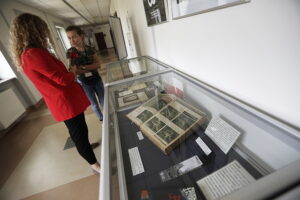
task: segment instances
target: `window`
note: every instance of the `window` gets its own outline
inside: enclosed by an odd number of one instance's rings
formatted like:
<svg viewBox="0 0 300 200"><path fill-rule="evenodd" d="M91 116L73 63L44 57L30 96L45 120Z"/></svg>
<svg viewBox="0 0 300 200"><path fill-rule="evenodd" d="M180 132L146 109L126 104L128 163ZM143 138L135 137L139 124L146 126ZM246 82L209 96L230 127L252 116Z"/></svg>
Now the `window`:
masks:
<svg viewBox="0 0 300 200"><path fill-rule="evenodd" d="M1 50L0 52L0 68L1 66L0 75L0 80L5 79L13 78L16 77L16 76L11 68L11 66L10 66L2 52Z"/></svg>
<svg viewBox="0 0 300 200"><path fill-rule="evenodd" d="M64 28L61 27L56 25L57 26L55 26L58 33L60 39L62 43L65 50L65 51L71 47L70 43L67 37L67 35Z"/></svg>

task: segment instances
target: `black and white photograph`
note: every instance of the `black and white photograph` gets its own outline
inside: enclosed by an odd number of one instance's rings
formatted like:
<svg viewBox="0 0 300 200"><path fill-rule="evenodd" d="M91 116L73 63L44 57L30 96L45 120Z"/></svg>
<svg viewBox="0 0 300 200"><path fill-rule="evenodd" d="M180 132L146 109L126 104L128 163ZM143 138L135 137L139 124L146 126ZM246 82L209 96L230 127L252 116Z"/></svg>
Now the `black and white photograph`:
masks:
<svg viewBox="0 0 300 200"><path fill-rule="evenodd" d="M150 111L146 110L145 110L136 117L142 121L142 122L146 122L147 120L153 116L153 115Z"/></svg>
<svg viewBox="0 0 300 200"><path fill-rule="evenodd" d="M169 126L165 126L164 128L160 130L157 134L157 136L167 144L171 143L171 142L179 136L179 134L170 127Z"/></svg>
<svg viewBox="0 0 300 200"><path fill-rule="evenodd" d="M144 93L146 92L137 92L139 93L135 93L129 94L125 96L119 97L118 100L119 107L129 106L130 105L138 103L144 101L148 100L148 98L146 94Z"/></svg>
<svg viewBox="0 0 300 200"><path fill-rule="evenodd" d="M118 96L121 97L132 94L134 92L132 90L128 90L122 89L124 90L119 90Z"/></svg>
<svg viewBox="0 0 300 200"><path fill-rule="evenodd" d="M181 114L172 121L173 123L179 127L184 130L188 129L191 125L195 123L196 120L193 119L187 116L187 115L183 113Z"/></svg>
<svg viewBox="0 0 300 200"><path fill-rule="evenodd" d="M138 98L137 94L133 94L133 95L126 96L123 98L123 102L126 103L134 101L138 99Z"/></svg>
<svg viewBox="0 0 300 200"><path fill-rule="evenodd" d="M181 174L179 170L180 168L184 166L182 163L178 163L180 164L175 165L170 168L167 169L163 171L159 174L162 181L162 182L166 182L175 178L179 177Z"/></svg>
<svg viewBox="0 0 300 200"><path fill-rule="evenodd" d="M148 27L149 26L156 25L167 21L166 7L166 3L165 0L143 0L146 17Z"/></svg>
<svg viewBox="0 0 300 200"><path fill-rule="evenodd" d="M168 119L171 120L176 117L179 113L179 111L178 111L174 108L172 106L168 106L159 113Z"/></svg>
<svg viewBox="0 0 300 200"><path fill-rule="evenodd" d="M147 106L151 107L158 111L160 110L170 102L172 101L172 98L170 98L167 96L159 96L158 98L154 98L152 101L148 102L146 106Z"/></svg>
<svg viewBox="0 0 300 200"><path fill-rule="evenodd" d="M180 189L181 194L183 197L184 198L187 200L197 200L197 196L195 190L195 188L193 187L187 187L189 188L184 188Z"/></svg>
<svg viewBox="0 0 300 200"><path fill-rule="evenodd" d="M161 121L156 117L153 118L145 124L155 133L161 129L161 128L165 126L165 123Z"/></svg>
<svg viewBox="0 0 300 200"><path fill-rule="evenodd" d="M172 15L173 19L175 19L189 16L206 12L231 6L232 6L248 2L250 2L250 0L171 0L172 11Z"/></svg>
<svg viewBox="0 0 300 200"><path fill-rule="evenodd" d="M165 182L173 179L178 177L195 169L199 168L202 164L202 163L198 156L194 156L181 162L171 167L160 172L159 174L162 182Z"/></svg>

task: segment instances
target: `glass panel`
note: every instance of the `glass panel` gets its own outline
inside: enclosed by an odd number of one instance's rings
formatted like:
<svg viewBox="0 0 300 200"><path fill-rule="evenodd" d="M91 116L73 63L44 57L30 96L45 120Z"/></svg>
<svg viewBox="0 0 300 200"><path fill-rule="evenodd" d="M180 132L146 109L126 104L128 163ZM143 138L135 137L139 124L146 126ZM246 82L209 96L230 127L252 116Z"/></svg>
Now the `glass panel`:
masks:
<svg viewBox="0 0 300 200"><path fill-rule="evenodd" d="M174 72L168 72L156 76L137 81L132 81L109 87L110 101L114 110L116 110L118 131L120 139L123 163L117 163L118 167L124 170L128 199L188 199L185 195L189 194L199 199L215 199L236 191L245 186L262 178L295 161L300 159L300 141L287 132L273 124L249 112L247 106L230 102L225 95L218 92ZM218 118L222 119L221 123L213 125L215 129L221 127L226 128L219 134L227 135L231 127L240 135L228 152L224 148L218 141L222 140L224 146L228 145L229 137L220 139L217 135L209 134L208 128L213 126L209 123ZM272 144L272 148L268 148L266 144Z"/></svg>
<svg viewBox="0 0 300 200"><path fill-rule="evenodd" d="M108 73L108 79L107 77L108 82L114 82L114 81L126 79L134 77L141 75L160 71L165 69L168 68L151 60L145 57L139 57L132 59L123 61L110 64L107 68Z"/></svg>
<svg viewBox="0 0 300 200"><path fill-rule="evenodd" d="M16 76L11 68L11 67L4 56L0 50L0 63L1 69L0 76L0 80L4 79L8 79L11 78L16 77Z"/></svg>
<svg viewBox="0 0 300 200"><path fill-rule="evenodd" d="M63 46L65 50L65 51L70 48L71 48L71 45L66 34L65 29L59 26L55 26L60 39Z"/></svg>

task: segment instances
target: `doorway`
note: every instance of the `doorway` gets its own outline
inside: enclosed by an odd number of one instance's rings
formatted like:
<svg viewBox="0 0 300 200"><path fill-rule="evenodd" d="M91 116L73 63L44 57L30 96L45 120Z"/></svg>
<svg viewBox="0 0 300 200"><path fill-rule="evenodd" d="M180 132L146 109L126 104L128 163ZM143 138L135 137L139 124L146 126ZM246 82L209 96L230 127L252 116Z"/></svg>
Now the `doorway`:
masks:
<svg viewBox="0 0 300 200"><path fill-rule="evenodd" d="M107 46L105 41L105 37L104 39L105 35L102 33L104 32L99 32L101 33L95 33L95 36L98 46L100 52L105 51L107 51Z"/></svg>

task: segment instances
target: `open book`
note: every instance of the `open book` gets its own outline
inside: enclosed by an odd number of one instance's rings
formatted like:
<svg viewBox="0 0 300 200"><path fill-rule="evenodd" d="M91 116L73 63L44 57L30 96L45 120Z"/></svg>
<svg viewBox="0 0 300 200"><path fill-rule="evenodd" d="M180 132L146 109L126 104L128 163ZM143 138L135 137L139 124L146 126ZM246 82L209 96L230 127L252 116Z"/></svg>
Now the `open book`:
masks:
<svg viewBox="0 0 300 200"><path fill-rule="evenodd" d="M127 117L135 123L148 138L166 154L168 154L172 149L183 141L193 132L193 128L196 128L200 125L205 121L205 113L184 102L180 99L175 97L174 95L166 94L159 94L146 102L128 114Z"/></svg>

